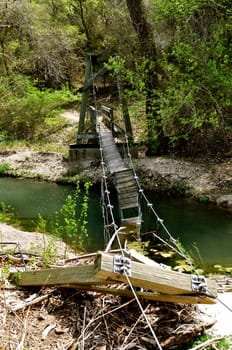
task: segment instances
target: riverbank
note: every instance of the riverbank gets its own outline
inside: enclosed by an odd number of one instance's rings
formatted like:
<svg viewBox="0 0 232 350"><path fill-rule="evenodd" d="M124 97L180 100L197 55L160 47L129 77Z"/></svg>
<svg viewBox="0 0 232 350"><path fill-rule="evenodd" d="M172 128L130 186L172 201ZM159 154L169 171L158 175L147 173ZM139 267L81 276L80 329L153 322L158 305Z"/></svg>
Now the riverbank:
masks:
<svg viewBox="0 0 232 350"><path fill-rule="evenodd" d="M154 191L170 193L192 197L202 202L208 202L225 208L232 209L232 157L222 160L223 161L208 159L190 159L162 156L164 157L147 157L144 152L138 151L138 158L133 159L135 168L143 188ZM66 121L66 126L61 132L50 135L46 142L56 150L59 150L61 146L66 150L66 156L57 151L53 152L45 152L35 151L25 146L23 148L15 149L5 148L0 146L0 167L5 164L4 171L5 175L35 179L55 182L64 181L75 181L76 174L82 178L88 177L93 183L100 182L102 173L99 160L77 163L70 162L68 158L69 143L72 143L75 136L80 114L75 110L67 110L62 115Z"/></svg>
<svg viewBox="0 0 232 350"><path fill-rule="evenodd" d="M226 208L232 208L232 158L226 161L220 162L197 160L189 160L177 158L165 157L144 157L134 159L134 164L142 186L147 189L159 192L166 192L185 196L189 196L203 202L208 202ZM38 152L27 150L21 151L12 151L0 150L0 164L6 164L5 175L28 178L33 178L41 180L56 182L63 181L74 181L74 168L77 175L83 178L88 177L93 183L100 182L101 176L101 169L98 159L84 167L69 161L68 157L56 152Z"/></svg>
<svg viewBox="0 0 232 350"><path fill-rule="evenodd" d="M180 159L169 157L147 157L141 154L138 159L134 159L135 168L143 188L163 192L174 193L193 197L201 201L207 201L226 208L232 208L232 159L221 162ZM5 175L55 182L75 180L75 173L82 177L89 177L93 183L99 182L101 178L101 167L98 160L84 167L69 162L68 157L58 152L39 152L24 148L23 150L1 149L0 154L0 164L5 165ZM35 327L29 330L38 344L38 349L42 349L46 343L48 349L53 348L57 342L72 343L72 329L67 328L74 314L69 314L70 306L66 307L63 312L65 320L60 318L60 309L57 307L59 318L50 308L50 297L46 297L49 301L45 305L45 313L41 319L41 305L35 313L29 313L32 319L36 320ZM230 312L225 318L225 309L222 304L218 303L208 309L200 309L204 324L216 322L215 328L210 329L213 336L223 335L227 337L232 335L231 330L227 327L232 321ZM28 248L31 248L31 242L38 242L39 247L43 241L43 235L34 235L19 231L3 224L1 224L2 240L19 241L25 249L25 242L28 238ZM57 326L47 339L40 338L48 323ZM78 294L78 299L74 303L82 310L83 291L74 291L74 295ZM67 298L60 297L61 293L57 291L55 298L63 303ZM230 293L225 293L219 298L223 300L224 296L231 298ZM27 317L20 319L20 324L28 321ZM17 337L24 340L24 334L18 333ZM62 333L54 331L60 328L66 331ZM89 304L93 302L92 294L90 300L84 301ZM2 314L7 313L3 302ZM179 327L185 327L184 320ZM179 315L185 314L182 308ZM67 338L63 335L59 337L57 334L66 334ZM80 316L74 320L80 322ZM1 298L5 303L5 295ZM31 296L29 290L26 296ZM103 309L101 303L99 309ZM7 329L11 329L7 323ZM19 298L25 299L24 295ZM102 296L96 300L101 300ZM13 322L10 317L9 322ZM0 338L4 335L0 333ZM104 295L104 304L106 299ZM60 349L65 347L61 345Z"/></svg>

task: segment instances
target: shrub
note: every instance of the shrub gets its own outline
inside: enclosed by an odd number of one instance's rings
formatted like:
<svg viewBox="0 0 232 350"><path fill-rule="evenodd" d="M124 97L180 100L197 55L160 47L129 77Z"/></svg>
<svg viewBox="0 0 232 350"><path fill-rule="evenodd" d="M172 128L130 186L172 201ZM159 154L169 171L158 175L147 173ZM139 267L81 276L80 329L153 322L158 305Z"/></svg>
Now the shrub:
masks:
<svg viewBox="0 0 232 350"><path fill-rule="evenodd" d="M4 130L5 135L7 135L12 139L22 139L30 141L40 137L40 135L44 135L45 129L48 133L55 128L60 126L62 122L61 118L57 119L59 115L62 104L75 100L75 98L71 91L66 87L58 91L56 91L49 89L40 89L36 87L28 77L18 75L12 78L4 77L0 78L0 94L2 97L2 102L0 105L0 129Z"/></svg>

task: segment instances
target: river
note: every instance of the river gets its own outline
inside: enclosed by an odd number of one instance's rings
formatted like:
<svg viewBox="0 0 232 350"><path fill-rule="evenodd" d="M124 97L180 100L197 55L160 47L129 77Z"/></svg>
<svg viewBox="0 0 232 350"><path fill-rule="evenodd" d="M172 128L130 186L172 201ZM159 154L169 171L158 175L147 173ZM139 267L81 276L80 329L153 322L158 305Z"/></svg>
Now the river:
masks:
<svg viewBox="0 0 232 350"><path fill-rule="evenodd" d="M159 196L153 193L146 193L147 198L151 201L156 211L163 220L168 230L174 238L178 238L182 244L188 251L198 252L205 264L209 265L218 264L228 266L232 266L232 256L231 252L232 240L232 228L231 211L227 211L211 205L198 203L192 200L183 198L174 198ZM62 206L68 194L74 192L74 187L70 185L60 185L52 183L41 182L37 182L33 180L25 180L3 177L0 180L0 202L3 201L15 209L17 216L26 230L35 230L35 222L40 214L45 218L51 215ZM89 233L88 249L92 251L104 248L102 212L100 202L100 193L99 189L91 189L89 201L88 234ZM146 222L155 222L155 218L151 216L150 211L143 204L143 219L146 227ZM113 202L117 201L114 195ZM193 248L196 244L197 249Z"/></svg>

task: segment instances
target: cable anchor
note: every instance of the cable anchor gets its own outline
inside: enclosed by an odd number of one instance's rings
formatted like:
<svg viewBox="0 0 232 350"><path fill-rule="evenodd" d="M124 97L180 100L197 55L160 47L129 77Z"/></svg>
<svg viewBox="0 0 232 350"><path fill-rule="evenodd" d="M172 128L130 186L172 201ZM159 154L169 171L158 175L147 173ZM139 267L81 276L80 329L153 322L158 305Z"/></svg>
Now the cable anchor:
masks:
<svg viewBox="0 0 232 350"><path fill-rule="evenodd" d="M114 272L116 273L125 274L129 276L131 275L131 259L128 258L124 256L120 255L115 255L114 258Z"/></svg>

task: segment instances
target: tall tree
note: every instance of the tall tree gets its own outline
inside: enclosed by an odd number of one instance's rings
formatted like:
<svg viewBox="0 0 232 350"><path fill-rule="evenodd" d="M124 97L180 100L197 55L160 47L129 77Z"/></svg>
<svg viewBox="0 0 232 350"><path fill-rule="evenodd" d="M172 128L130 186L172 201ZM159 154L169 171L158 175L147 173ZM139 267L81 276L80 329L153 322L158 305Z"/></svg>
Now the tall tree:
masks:
<svg viewBox="0 0 232 350"><path fill-rule="evenodd" d="M146 98L146 111L148 134L148 139L150 147L150 153L158 153L164 147L164 137L160 117L158 113L159 108L158 95L157 93L162 87L161 79L162 75L162 71L158 61L158 54L154 37L154 28L148 19L148 15L146 10L145 1L141 0L126 0L128 9L133 26L137 34L140 45L141 53L144 59L144 78ZM153 144L156 146L152 149Z"/></svg>

